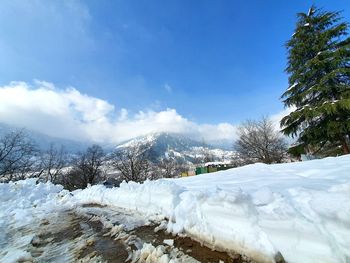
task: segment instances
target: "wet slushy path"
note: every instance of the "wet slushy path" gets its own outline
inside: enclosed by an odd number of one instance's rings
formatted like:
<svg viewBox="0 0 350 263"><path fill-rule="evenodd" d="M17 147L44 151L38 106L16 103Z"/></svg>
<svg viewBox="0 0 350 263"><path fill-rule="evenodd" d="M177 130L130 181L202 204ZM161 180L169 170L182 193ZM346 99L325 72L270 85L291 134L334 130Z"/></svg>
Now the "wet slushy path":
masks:
<svg viewBox="0 0 350 263"><path fill-rule="evenodd" d="M76 209L62 212L40 222L40 227L36 230L30 246L27 250L31 255L34 262L114 262L118 263L131 262L199 262L207 263L214 262L228 262L233 263L254 262L240 255L230 255L226 253L213 250L185 236L174 236L166 232L158 223L147 221L141 216L126 210L90 204Z"/></svg>

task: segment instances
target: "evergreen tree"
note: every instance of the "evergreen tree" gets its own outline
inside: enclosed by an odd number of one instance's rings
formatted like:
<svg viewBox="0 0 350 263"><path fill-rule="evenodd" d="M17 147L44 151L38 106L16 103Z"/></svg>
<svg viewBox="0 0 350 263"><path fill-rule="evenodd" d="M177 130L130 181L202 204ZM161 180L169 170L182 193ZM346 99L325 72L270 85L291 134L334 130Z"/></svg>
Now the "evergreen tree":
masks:
<svg viewBox="0 0 350 263"><path fill-rule="evenodd" d="M312 6L308 13L299 13L295 32L286 45L288 52L288 62L286 71L289 75L289 87L282 97L285 106L295 108L295 110L281 120L282 132L287 135L297 136L300 143L306 146L322 146L328 143L342 146L343 153L349 153L348 141L350 133L350 39L347 35L348 24L342 21L339 12L326 12Z"/></svg>

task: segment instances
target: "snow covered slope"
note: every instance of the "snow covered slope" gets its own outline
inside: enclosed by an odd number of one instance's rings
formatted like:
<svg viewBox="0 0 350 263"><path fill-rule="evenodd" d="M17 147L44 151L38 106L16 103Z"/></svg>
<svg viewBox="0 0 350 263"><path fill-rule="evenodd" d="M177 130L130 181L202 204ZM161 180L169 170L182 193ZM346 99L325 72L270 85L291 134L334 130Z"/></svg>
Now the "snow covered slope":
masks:
<svg viewBox="0 0 350 263"><path fill-rule="evenodd" d="M102 186L94 186L84 190L74 192L75 202L86 203L92 202L138 210L147 215L165 217L169 219L168 230L175 233L184 232L212 246L226 250L235 250L261 262L275 262L282 255L287 262L350 262L350 155L306 162L270 165L256 164L215 173L186 178L161 180L139 184L131 182L122 184L120 188L106 189Z"/></svg>
<svg viewBox="0 0 350 263"><path fill-rule="evenodd" d="M36 179L28 179L12 183L0 183L0 262L8 263L17 262L32 262L32 258L30 253L27 248L31 241L39 231L43 219L46 219L48 214L57 213L72 206L69 191L62 191L63 187L58 185L54 185L50 183L43 184L43 183L36 184ZM61 262L68 262L63 257Z"/></svg>
<svg viewBox="0 0 350 263"><path fill-rule="evenodd" d="M233 151L218 147L217 147L192 139L189 137L181 134L161 132L153 133L133 139L117 146L117 149L120 149L132 147L141 147L148 148L148 153L149 157L152 161L156 162L166 157L175 159L179 161L194 163L199 161L197 159L203 159L205 154L216 161L231 160L237 154ZM227 144L231 147L233 145Z"/></svg>

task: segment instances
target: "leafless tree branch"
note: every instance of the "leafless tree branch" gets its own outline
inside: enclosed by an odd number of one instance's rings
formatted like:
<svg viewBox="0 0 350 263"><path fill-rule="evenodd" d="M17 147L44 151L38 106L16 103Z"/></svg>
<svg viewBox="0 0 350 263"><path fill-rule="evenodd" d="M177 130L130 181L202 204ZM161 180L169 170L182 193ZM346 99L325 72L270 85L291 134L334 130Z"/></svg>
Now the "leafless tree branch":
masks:
<svg viewBox="0 0 350 263"><path fill-rule="evenodd" d="M39 151L36 145L27 135L23 130L18 130L9 133L0 138L0 177L2 181L7 181L23 179L27 177L33 176L37 174L39 154Z"/></svg>
<svg viewBox="0 0 350 263"><path fill-rule="evenodd" d="M274 129L272 121L265 117L258 121L253 121L249 120L240 125L238 129L238 139L235 143L235 148L241 157L248 162L261 162L270 164L271 163L278 163L282 162L284 157L287 150L287 145L284 139L280 133Z"/></svg>

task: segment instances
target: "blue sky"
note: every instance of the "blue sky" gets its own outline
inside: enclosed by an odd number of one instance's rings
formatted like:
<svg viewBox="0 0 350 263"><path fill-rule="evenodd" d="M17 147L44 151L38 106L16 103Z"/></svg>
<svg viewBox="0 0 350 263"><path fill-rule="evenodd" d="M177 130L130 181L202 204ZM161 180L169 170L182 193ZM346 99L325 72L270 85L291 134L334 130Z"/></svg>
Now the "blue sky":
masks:
<svg viewBox="0 0 350 263"><path fill-rule="evenodd" d="M118 109L124 108L135 113L141 110L161 111L168 108L175 109L179 115L198 123L216 124L221 122L236 123L248 118L255 118L268 114L275 114L284 109L279 97L287 87L287 76L284 72L286 61L285 43L293 33L297 12L306 12L312 3L327 10L344 10L343 15L350 22L350 6L348 0L317 1L280 1L276 0L234 1L163 1L159 0L121 1L15 1L9 0L0 2L0 85L6 85L12 81L23 81L30 84L35 79L47 81L62 89L68 86L72 86L84 94L107 101Z"/></svg>

